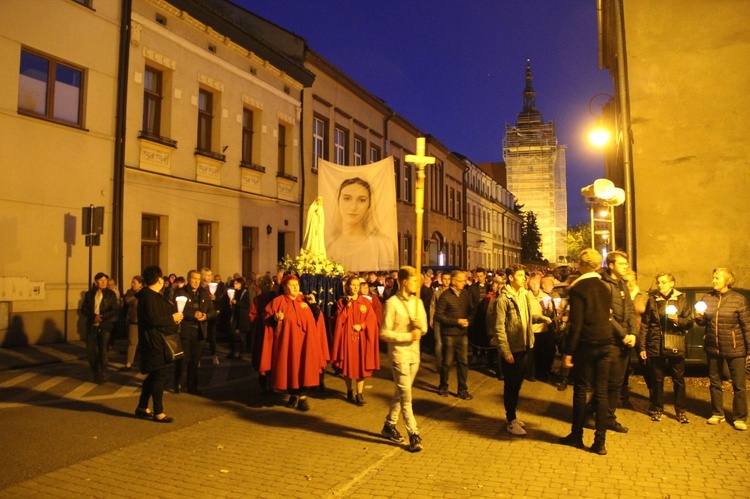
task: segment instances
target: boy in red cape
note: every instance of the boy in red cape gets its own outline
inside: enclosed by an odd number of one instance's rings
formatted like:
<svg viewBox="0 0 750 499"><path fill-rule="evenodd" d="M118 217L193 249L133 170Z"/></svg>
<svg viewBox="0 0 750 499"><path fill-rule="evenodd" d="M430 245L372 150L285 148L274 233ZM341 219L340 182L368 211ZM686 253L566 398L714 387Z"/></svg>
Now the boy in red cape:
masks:
<svg viewBox="0 0 750 499"><path fill-rule="evenodd" d="M261 353L260 372L264 374L270 372L269 376L273 388L277 390L287 390L290 396L286 406L303 411L309 410L305 388L319 386L321 372L325 369L329 356L324 319L321 313L316 317L301 293L297 276L291 274L284 277L281 283L286 293L275 298L265 308L265 328L263 348Z"/></svg>

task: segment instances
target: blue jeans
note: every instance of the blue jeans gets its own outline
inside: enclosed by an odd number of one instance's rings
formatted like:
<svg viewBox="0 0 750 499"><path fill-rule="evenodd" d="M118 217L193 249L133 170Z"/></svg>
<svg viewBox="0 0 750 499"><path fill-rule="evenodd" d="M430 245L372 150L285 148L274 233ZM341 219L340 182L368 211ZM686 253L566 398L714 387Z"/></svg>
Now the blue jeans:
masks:
<svg viewBox="0 0 750 499"><path fill-rule="evenodd" d="M440 372L440 388L448 389L449 374L451 365L455 358L457 369L458 392L468 391L467 383L468 373L468 338L466 335L460 336L447 336L443 335L442 338L442 362Z"/></svg>
<svg viewBox="0 0 750 499"><path fill-rule="evenodd" d="M707 353L707 358L709 371L710 391L712 411L712 415L720 416L724 417L722 384L721 375L725 362L727 363L729 370L734 393L733 404L733 414L734 420L747 421L748 411L746 389L745 357L728 358L718 355Z"/></svg>

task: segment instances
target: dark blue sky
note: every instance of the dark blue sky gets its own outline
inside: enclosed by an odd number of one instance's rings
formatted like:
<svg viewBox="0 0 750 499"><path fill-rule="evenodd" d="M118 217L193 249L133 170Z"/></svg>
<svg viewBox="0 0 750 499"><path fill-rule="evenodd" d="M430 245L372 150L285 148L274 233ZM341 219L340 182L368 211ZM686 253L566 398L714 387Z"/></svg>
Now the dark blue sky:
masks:
<svg viewBox="0 0 750 499"><path fill-rule="evenodd" d="M502 161L502 141L506 123L515 123L516 115L522 110L526 59L531 58L537 107L545 120L556 122L559 143L567 146L567 173L569 224L588 221L587 208L580 195L580 188L603 175L603 155L589 146L585 138L587 130L596 120L588 111L589 100L599 92L612 93L612 83L607 70L599 71L597 59L596 6L595 1L516 0L231 0L237 4L304 38L311 47L423 131L433 135L451 149L477 162ZM599 98L595 101L600 107L606 99Z"/></svg>

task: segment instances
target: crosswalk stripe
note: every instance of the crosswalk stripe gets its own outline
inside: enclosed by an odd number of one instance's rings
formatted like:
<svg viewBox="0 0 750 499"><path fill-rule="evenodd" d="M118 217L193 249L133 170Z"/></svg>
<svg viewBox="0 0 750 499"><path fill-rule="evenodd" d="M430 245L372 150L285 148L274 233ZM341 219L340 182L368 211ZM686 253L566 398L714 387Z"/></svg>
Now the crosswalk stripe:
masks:
<svg viewBox="0 0 750 499"><path fill-rule="evenodd" d="M66 394L61 396L63 398L76 400L81 398L85 394L94 389L97 385L91 382L85 382L80 385Z"/></svg>
<svg viewBox="0 0 750 499"><path fill-rule="evenodd" d="M67 378L61 376L57 376L49 379L44 382L17 395L11 398L7 401L8 403L23 402L32 398L66 380Z"/></svg>
<svg viewBox="0 0 750 499"><path fill-rule="evenodd" d="M37 375L32 372L28 372L19 375L4 382L0 384L0 388L6 388L14 386L23 382Z"/></svg>

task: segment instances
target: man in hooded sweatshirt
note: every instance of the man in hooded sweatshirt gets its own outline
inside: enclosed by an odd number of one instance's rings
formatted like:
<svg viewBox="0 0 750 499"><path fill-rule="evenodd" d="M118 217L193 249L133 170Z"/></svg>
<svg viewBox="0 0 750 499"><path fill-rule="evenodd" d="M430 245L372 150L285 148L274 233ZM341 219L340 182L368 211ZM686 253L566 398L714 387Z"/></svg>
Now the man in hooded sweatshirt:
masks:
<svg viewBox="0 0 750 499"><path fill-rule="evenodd" d="M521 387L527 369L528 357L534 345L533 323L550 323L551 319L542 315L532 315L529 294L526 289L527 271L526 267L520 264L514 264L506 270L507 283L502 290L500 296L495 302L495 322L493 342L499 350L504 381L504 402L507 419L507 431L513 435L525 435L524 423L517 419L516 411Z"/></svg>

